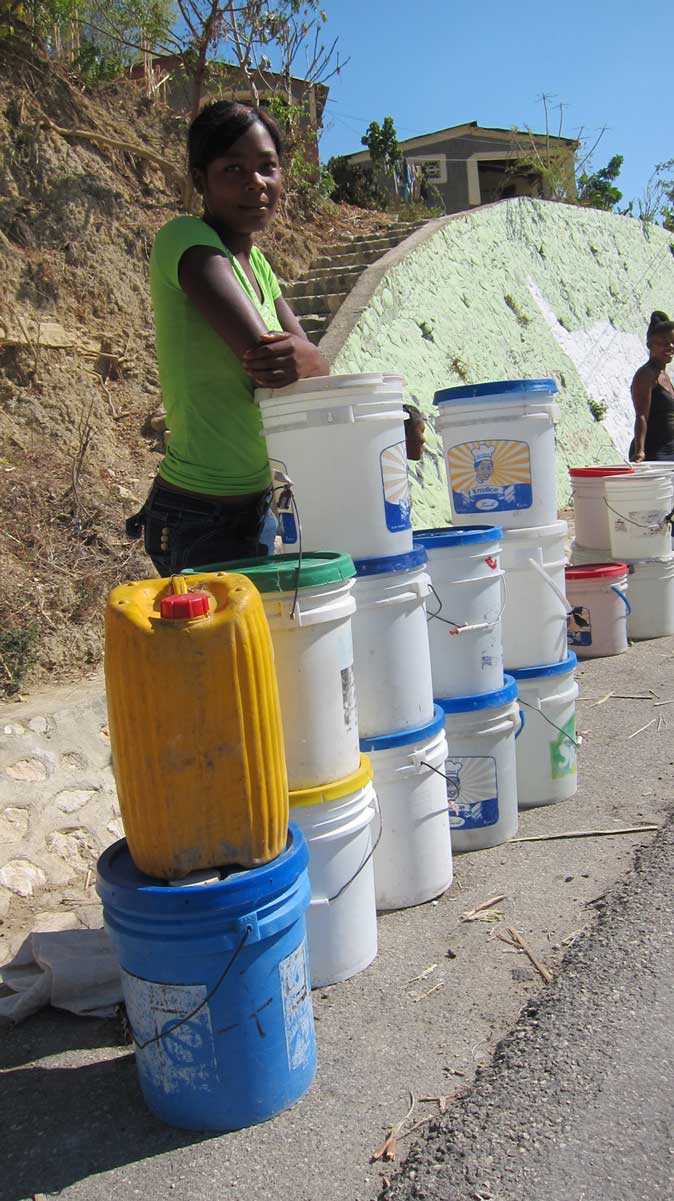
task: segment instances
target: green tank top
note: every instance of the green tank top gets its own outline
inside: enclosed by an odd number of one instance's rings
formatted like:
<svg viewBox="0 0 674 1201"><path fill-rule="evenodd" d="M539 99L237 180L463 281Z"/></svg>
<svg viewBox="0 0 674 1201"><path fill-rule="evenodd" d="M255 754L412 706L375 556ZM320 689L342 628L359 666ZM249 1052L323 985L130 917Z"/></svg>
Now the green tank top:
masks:
<svg viewBox="0 0 674 1201"><path fill-rule="evenodd" d="M180 216L171 221L156 234L150 261L150 279L156 329L156 346L160 380L170 437L166 455L159 467L159 474L168 482L191 491L223 495L235 495L265 490L271 477L259 410L253 399L254 385L234 353L212 328L181 289L178 279L178 266L185 251L195 245L212 246L227 256L240 285L259 313L269 331L281 330L274 302L282 294L277 279L261 251L254 247L249 258L263 298L259 297L239 263L212 228L198 217Z"/></svg>

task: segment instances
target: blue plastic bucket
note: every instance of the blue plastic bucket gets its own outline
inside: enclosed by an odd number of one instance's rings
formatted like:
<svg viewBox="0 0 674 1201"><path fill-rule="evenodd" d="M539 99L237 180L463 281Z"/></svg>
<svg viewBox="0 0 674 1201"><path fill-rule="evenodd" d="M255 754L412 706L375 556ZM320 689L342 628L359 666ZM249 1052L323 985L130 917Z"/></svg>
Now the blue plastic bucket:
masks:
<svg viewBox="0 0 674 1201"><path fill-rule="evenodd" d="M305 912L309 902L308 851L300 830L291 824L286 851L266 866L231 872L215 882L169 886L136 870L124 839L107 849L98 862L97 890L102 901L106 928L119 958L124 999L134 1039L140 1083L146 1103L156 1116L175 1127L199 1130L233 1131L266 1120L296 1102L308 1089L315 1075L316 1051L305 933Z"/></svg>

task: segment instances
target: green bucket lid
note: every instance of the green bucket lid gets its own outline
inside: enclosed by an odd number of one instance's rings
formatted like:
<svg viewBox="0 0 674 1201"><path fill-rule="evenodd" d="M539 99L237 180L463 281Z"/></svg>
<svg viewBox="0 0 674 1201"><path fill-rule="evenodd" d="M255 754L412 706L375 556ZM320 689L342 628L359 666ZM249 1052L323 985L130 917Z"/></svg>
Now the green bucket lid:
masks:
<svg viewBox="0 0 674 1201"><path fill-rule="evenodd" d="M261 593L292 592L297 588L311 588L345 581L354 577L356 572L353 560L349 555L337 552L315 552L302 553L298 582L298 566L301 558L296 554L287 554L241 560L185 569L180 574L187 575L222 572L238 573L249 577Z"/></svg>

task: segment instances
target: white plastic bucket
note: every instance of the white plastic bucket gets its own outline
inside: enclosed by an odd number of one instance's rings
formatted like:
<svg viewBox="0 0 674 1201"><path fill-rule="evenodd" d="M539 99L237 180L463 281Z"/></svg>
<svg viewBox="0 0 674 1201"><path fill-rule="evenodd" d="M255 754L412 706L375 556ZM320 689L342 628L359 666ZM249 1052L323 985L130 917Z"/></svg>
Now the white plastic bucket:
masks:
<svg viewBox="0 0 674 1201"><path fill-rule="evenodd" d="M628 569L625 563L602 563L568 567L566 571L566 590L571 609L568 621L568 643L579 658L603 657L624 653L628 648L627 618L630 612L630 602L627 596Z"/></svg>
<svg viewBox="0 0 674 1201"><path fill-rule="evenodd" d="M574 540L571 544L569 559L569 563L574 566L604 562L609 562L611 559L611 554L610 547L599 548L595 549L585 547Z"/></svg>
<svg viewBox="0 0 674 1201"><path fill-rule="evenodd" d="M523 727L516 700L517 688L513 678L506 674L504 687L496 692L456 698L437 698L444 712L449 755L445 767L450 818L452 848L454 852L479 850L499 845L516 834L518 826L515 747L515 738Z"/></svg>
<svg viewBox="0 0 674 1201"><path fill-rule="evenodd" d="M525 530L503 531L502 564L506 573L506 592L502 626L504 663L519 667L534 666L541 663L559 662L567 656L567 636L566 623L568 608L565 593L565 552L568 527L565 521L557 521L552 524Z"/></svg>
<svg viewBox="0 0 674 1201"><path fill-rule="evenodd" d="M634 471L641 474L674 474L674 462L667 460L643 460L642 462L630 464Z"/></svg>
<svg viewBox="0 0 674 1201"><path fill-rule="evenodd" d="M502 531L495 526L460 526L416 531L413 544L426 549L434 596L427 602L428 624L434 695L447 697L495 690L503 686L503 669L501 617L505 601L504 573L500 566Z"/></svg>
<svg viewBox="0 0 674 1201"><path fill-rule="evenodd" d="M446 389L435 393L434 402L438 409L436 427L443 440L453 518L456 524L479 524L491 518L505 529L528 527L554 522L557 516L554 424L559 414L558 406L551 398L558 390L554 379L504 381Z"/></svg>
<svg viewBox="0 0 674 1201"><path fill-rule="evenodd" d="M605 501L604 483L605 479L634 473L633 467L625 465L602 467L581 467L569 469L573 497L574 511L575 537L579 544L589 549L594 548L596 559L601 558L596 552L608 547L610 542L609 531L608 512Z"/></svg>
<svg viewBox="0 0 674 1201"><path fill-rule="evenodd" d="M604 480L605 498L608 514L611 557L616 560L630 561L668 556L671 552L671 527L667 519L673 508L673 478L670 473L652 474L644 472Z"/></svg>
<svg viewBox="0 0 674 1201"><path fill-rule="evenodd" d="M372 782L372 766L364 755L358 771L346 779L321 788L290 793L290 820L299 826L308 844L311 899L307 917L307 930L312 987L319 987L347 979L365 969L375 959L377 952L377 933L373 857L373 849L378 836L371 826L379 810Z"/></svg>
<svg viewBox="0 0 674 1201"><path fill-rule="evenodd" d="M397 730L425 725L433 719L434 708L426 604L430 591L430 578L426 569L426 552L420 547L403 556L356 560L357 577L354 589L357 607L352 622L355 674L358 703L360 736L369 738Z"/></svg>
<svg viewBox="0 0 674 1201"><path fill-rule="evenodd" d="M628 638L635 640L640 640L668 636L674 634L674 554L667 558L629 564L629 574L628 585L631 610L627 624Z"/></svg>
<svg viewBox="0 0 674 1201"><path fill-rule="evenodd" d="M518 689L519 704L524 707L524 722L521 735L516 742L517 784L518 805L520 809L555 803L570 798L577 790L576 702L579 689L574 677L577 656L572 651L564 662L512 670Z"/></svg>
<svg viewBox="0 0 674 1201"><path fill-rule="evenodd" d="M353 591L355 568L350 556L327 552L304 553L301 560L294 555L245 560L218 566L247 575L259 589L271 632L282 714L289 786L290 790L309 788L348 776L358 768L360 757L351 621L356 605Z"/></svg>
<svg viewBox="0 0 674 1201"><path fill-rule="evenodd" d="M374 783L380 807L382 834L374 855L374 869L377 908L382 911L418 905L440 895L450 886L452 879L451 847L446 788L443 776L447 754L444 712L437 705L433 722L419 729L400 731L361 742L361 748L369 754L374 771Z"/></svg>
<svg viewBox="0 0 674 1201"><path fill-rule="evenodd" d="M405 553L412 548L411 514L401 386L378 375L332 376L303 380L285 389L257 391L270 462L292 480L296 507L279 507L281 534L285 549L298 549L300 536L296 518L299 514L303 548L332 547L359 557Z"/></svg>

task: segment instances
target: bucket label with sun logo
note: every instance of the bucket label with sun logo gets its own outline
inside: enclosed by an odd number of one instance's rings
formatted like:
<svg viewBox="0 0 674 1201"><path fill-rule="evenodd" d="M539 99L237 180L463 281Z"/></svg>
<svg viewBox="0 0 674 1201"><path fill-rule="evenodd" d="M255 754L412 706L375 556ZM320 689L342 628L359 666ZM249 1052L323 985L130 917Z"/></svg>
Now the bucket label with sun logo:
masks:
<svg viewBox="0 0 674 1201"><path fill-rule="evenodd" d="M381 453L380 459L386 526L391 533L411 529L411 507L406 448L404 441L385 448Z"/></svg>
<svg viewBox="0 0 674 1201"><path fill-rule="evenodd" d="M458 444L448 451L448 469L455 513L496 512L514 511L530 508L532 504L531 465L529 446L526 442L507 440L483 440Z"/></svg>
<svg viewBox="0 0 674 1201"><path fill-rule="evenodd" d="M499 818L497 776L495 759L490 756L467 756L448 759L445 769L450 827L458 829L476 829L495 825Z"/></svg>

